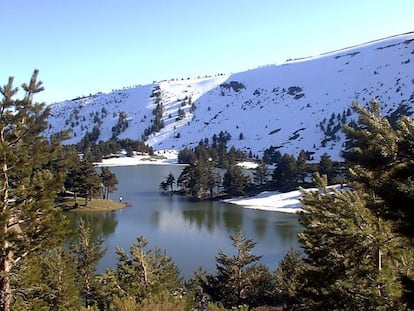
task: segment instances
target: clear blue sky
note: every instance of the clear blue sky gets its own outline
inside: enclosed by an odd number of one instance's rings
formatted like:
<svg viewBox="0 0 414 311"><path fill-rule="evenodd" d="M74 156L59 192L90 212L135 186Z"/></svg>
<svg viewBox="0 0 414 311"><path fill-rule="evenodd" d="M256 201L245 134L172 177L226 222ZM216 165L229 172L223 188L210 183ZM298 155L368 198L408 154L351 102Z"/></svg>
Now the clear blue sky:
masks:
<svg viewBox="0 0 414 311"><path fill-rule="evenodd" d="M49 103L101 91L108 92L114 89L140 84L148 84L155 80L192 77L242 71L268 64L281 62L289 58L309 56L413 30L414 0L290 0L286 1L270 0L211 0L205 1L183 0L70 0L66 1L46 0L0 0L0 84L4 86L9 76L15 76L16 85L26 82L35 68L40 70L40 77L46 89L37 99Z"/></svg>

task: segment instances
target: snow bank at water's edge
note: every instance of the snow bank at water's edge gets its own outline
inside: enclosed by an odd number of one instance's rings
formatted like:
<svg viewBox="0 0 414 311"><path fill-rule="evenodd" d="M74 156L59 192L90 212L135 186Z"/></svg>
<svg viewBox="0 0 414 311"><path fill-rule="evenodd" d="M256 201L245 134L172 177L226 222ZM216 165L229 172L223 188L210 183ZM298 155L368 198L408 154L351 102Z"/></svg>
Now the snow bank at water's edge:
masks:
<svg viewBox="0 0 414 311"><path fill-rule="evenodd" d="M296 191L286 192L288 193L272 192L268 191L260 193L256 196L247 198L242 198L230 199L224 200L224 202L242 206L243 207L253 209L257 209L269 211L274 211L290 213L295 213L301 209L300 197L302 196L301 191L297 190Z"/></svg>
<svg viewBox="0 0 414 311"><path fill-rule="evenodd" d="M300 201L302 194L299 190L284 193L267 191L259 194L253 197L245 198L240 198L230 199L224 200L224 202L241 206L245 208L265 210L268 211L273 211L291 213L296 213L301 210L302 205ZM330 188L341 189L341 185L334 185L327 187ZM317 191L317 188L312 188L310 189L305 189L308 191Z"/></svg>
<svg viewBox="0 0 414 311"><path fill-rule="evenodd" d="M127 157L127 156L123 154L117 155L117 157L110 158L108 159L104 159L100 162L94 163L99 167L122 166L138 165L151 164L161 165L178 164L177 160L178 152L175 150L158 150L160 151L155 151L153 156L146 154L141 155L137 154L131 157Z"/></svg>

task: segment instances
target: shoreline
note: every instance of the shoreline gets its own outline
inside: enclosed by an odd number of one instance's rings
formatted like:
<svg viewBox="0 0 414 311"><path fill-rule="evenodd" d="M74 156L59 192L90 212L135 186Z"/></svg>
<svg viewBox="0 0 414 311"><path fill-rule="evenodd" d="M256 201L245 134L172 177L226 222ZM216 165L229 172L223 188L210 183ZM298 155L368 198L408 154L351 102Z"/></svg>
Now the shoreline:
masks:
<svg viewBox="0 0 414 311"><path fill-rule="evenodd" d="M94 198L90 201L88 201L88 205L85 205L85 198L78 198L76 203L73 197L69 198L61 198L60 201L56 205L56 207L61 209L64 212L104 212L115 211L127 208L131 206L130 204L126 203L117 202L112 200L106 200L102 199ZM75 207L76 204L79 207Z"/></svg>
<svg viewBox="0 0 414 311"><path fill-rule="evenodd" d="M89 206L74 208L67 210L69 212L112 212L124 209L132 206L126 203L122 203L123 206L117 207L110 207L104 208L106 207L101 208L91 207Z"/></svg>
<svg viewBox="0 0 414 311"><path fill-rule="evenodd" d="M276 191L266 191L252 197L223 199L221 201L228 204L236 205L243 208L254 209L266 211L296 214L302 210L302 205L301 201L302 193L299 189L285 193L281 193ZM160 150L155 152L153 156L147 155L135 155L132 157L128 157L125 155L120 155L116 158L104 159L100 162L95 163L97 167L109 167L139 165L181 165L185 166L187 164L178 164L178 152L175 150ZM255 168L251 163L245 162L247 163L239 163L240 166L250 169ZM314 188L306 190L318 190ZM333 185L332 187L338 187L338 185ZM80 211L84 211L84 209L79 209ZM108 209L101 209L104 211Z"/></svg>

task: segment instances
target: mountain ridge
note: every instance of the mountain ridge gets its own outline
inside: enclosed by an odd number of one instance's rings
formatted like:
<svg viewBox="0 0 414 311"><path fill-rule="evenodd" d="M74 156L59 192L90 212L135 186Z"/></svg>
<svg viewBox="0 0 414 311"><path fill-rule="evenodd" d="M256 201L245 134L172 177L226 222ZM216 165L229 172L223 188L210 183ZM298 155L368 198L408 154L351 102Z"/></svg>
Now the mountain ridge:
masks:
<svg viewBox="0 0 414 311"><path fill-rule="evenodd" d="M365 104L374 97L379 101L385 114L393 113L400 105L414 108L414 32L410 32L326 53L312 57L290 60L278 65L268 65L237 73L192 79L170 80L66 101L50 105L49 127L45 133L49 135L71 127L73 137L65 143L77 143L88 133L94 133L93 139L105 141L114 138L146 139L146 143L156 149L181 149L185 147L195 147L201 140L210 139L224 130L233 137L227 144L260 156L267 147L274 146L282 152L297 155L302 149L313 154L316 161L325 151L334 159L339 160L345 137L340 130L341 126L352 121L355 117L350 110L351 103L355 101ZM162 107L162 113L156 113L157 105ZM158 121L157 133L151 130Z"/></svg>

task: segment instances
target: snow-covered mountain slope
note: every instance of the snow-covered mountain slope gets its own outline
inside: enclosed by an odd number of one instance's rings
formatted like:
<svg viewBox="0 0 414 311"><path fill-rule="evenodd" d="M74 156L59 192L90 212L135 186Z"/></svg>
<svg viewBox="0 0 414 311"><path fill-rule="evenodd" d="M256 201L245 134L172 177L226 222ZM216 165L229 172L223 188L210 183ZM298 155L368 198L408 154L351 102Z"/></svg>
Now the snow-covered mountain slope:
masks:
<svg viewBox="0 0 414 311"><path fill-rule="evenodd" d="M140 139L148 134L155 119L153 112L159 102L163 108L162 120L164 127L159 131L145 136L147 143L157 149L180 149L194 146L207 137L211 142L212 136L226 130L233 137L228 144L259 155L270 146L278 147L282 153L298 154L301 149L313 152L316 160L326 151L334 159L339 159L344 140L340 127L354 118L349 109L353 100L365 105L374 96L382 105L384 114L390 113L402 104L414 107L414 33L408 33L313 57L291 60L279 65L270 65L239 73L194 79L172 80L67 101L50 105L51 113L47 135L72 127L72 138L66 143L78 143L87 132L93 132L98 140L106 141L112 137Z"/></svg>

